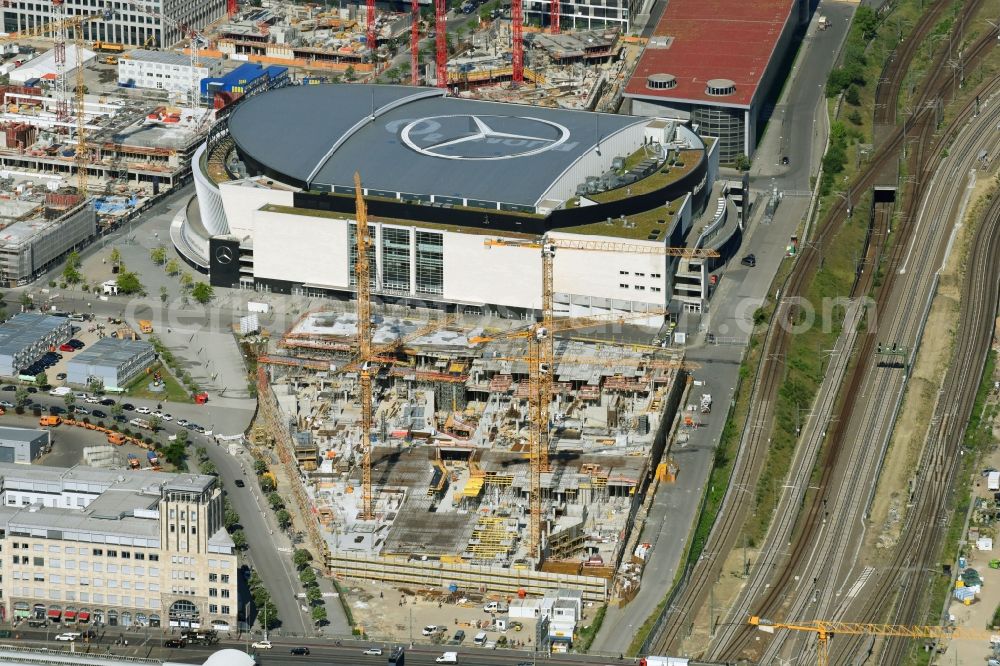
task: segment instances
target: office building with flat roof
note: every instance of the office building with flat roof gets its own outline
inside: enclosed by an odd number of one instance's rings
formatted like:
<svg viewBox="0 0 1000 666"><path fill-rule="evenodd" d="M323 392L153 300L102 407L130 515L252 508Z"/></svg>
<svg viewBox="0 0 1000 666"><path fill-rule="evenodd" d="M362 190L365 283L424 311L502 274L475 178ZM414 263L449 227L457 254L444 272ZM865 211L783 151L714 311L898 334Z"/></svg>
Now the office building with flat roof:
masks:
<svg viewBox="0 0 1000 666"><path fill-rule="evenodd" d="M189 627L227 631L236 628L239 605L235 545L224 527L222 491L215 476L101 469L82 466L67 468L0 463L0 548L2 552L2 612L5 618L43 618L63 624L101 623L110 626Z"/></svg>
<svg viewBox="0 0 1000 666"><path fill-rule="evenodd" d="M2 426L0 430L0 463L10 463L29 464L37 458L51 443L51 431L44 429L34 429Z"/></svg>
<svg viewBox="0 0 1000 666"><path fill-rule="evenodd" d="M25 368L44 354L49 348L63 343L70 339L72 330L71 322L66 317L57 317L39 313L26 312L17 314L7 321L0 325L0 376L13 377L17 375L20 369Z"/></svg>
<svg viewBox="0 0 1000 666"><path fill-rule="evenodd" d="M103 338L71 358L67 365L67 383L86 386L96 383L107 390L123 389L130 381L150 367L155 359L155 350L149 342L107 338Z"/></svg>

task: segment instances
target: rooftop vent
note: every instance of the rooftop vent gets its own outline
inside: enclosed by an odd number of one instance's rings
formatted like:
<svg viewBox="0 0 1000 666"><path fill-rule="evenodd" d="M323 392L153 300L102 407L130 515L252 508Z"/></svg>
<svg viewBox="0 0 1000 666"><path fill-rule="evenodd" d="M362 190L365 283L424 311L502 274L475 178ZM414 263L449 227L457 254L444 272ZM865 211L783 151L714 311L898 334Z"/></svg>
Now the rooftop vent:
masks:
<svg viewBox="0 0 1000 666"><path fill-rule="evenodd" d="M677 86L676 78L671 74L660 73L656 74L653 74L648 77L646 82L647 88L657 90L672 89Z"/></svg>
<svg viewBox="0 0 1000 666"><path fill-rule="evenodd" d="M726 79L712 79L707 82L706 90L706 94L714 96L722 96L729 95L735 92L736 89L735 84L732 80Z"/></svg>

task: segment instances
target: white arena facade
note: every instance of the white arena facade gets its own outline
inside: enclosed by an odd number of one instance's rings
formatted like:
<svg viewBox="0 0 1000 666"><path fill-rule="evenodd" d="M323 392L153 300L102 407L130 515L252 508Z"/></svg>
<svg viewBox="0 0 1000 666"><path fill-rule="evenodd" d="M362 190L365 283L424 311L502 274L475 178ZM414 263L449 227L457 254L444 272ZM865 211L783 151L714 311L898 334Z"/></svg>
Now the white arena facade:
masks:
<svg viewBox="0 0 1000 666"><path fill-rule="evenodd" d="M711 267L648 252L658 247L691 245L692 220L707 208L718 169L717 146L676 121L467 100L431 88L337 84L283 87L242 99L223 115L196 156L194 170L197 200L178 216L171 231L173 243L190 264L209 273L213 286L349 299L354 291L354 172L360 173L369 215L373 295L383 300L512 317L530 317L541 309L541 260L537 249L489 246L489 239L536 240L544 235L623 244L612 250L558 250L554 265L555 306L557 316L677 311L679 300L696 304L707 297L706 276Z"/></svg>

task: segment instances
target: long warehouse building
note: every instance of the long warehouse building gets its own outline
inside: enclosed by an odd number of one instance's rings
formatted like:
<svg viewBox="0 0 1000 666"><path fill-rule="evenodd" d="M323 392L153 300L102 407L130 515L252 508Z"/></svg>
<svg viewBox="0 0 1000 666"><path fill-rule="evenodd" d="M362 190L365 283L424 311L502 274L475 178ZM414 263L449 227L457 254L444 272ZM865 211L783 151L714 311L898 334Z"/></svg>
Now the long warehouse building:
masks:
<svg viewBox="0 0 1000 666"><path fill-rule="evenodd" d="M255 95L239 102L196 155L195 181L199 204L175 220L170 236L191 264L208 271L214 286L343 298L355 291L355 172L360 172L369 213L373 293L385 300L428 303L475 313L529 316L542 308L541 258L537 246L511 246L543 236L584 241L588 248L558 251L554 265L556 315L577 316L608 313L645 313L680 307L674 297L684 293L692 310L707 296L707 264L666 257L663 247L684 245L695 218L706 209L719 166L715 141L705 141L681 123L664 119L601 114L450 98L441 90L400 86L321 85L288 87Z"/></svg>

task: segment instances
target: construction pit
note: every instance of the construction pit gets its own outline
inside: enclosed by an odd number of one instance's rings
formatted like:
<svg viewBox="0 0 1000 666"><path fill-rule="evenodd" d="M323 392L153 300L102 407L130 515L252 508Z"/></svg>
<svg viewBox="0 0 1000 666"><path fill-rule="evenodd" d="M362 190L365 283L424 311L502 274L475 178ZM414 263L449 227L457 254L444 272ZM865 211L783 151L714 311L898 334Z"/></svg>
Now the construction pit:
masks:
<svg viewBox="0 0 1000 666"><path fill-rule="evenodd" d="M652 493L651 486L675 473L664 446L678 425L687 377L680 354L656 348L557 338L545 451L540 462L541 538L538 551L531 548L528 346L521 329L493 332L447 319L438 325L376 316L372 335L378 359L373 375L371 478L373 516L365 520L359 365L352 357L357 317L351 313L308 313L260 359L260 415L254 433L258 446L275 446L302 486L293 489L303 514L317 518L309 527L312 547L323 554L329 571L343 580L379 582L397 589L447 591L516 600L574 591L585 604L602 604L636 583L637 512Z"/></svg>

